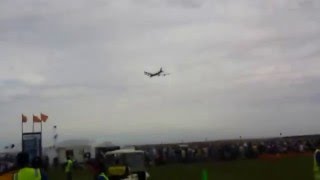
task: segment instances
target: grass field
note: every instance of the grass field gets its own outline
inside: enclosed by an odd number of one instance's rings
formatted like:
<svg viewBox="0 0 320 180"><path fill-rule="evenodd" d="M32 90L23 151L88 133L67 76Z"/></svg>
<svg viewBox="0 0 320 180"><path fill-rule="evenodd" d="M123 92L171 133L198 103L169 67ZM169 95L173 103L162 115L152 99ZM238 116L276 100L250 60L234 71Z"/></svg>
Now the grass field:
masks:
<svg viewBox="0 0 320 180"><path fill-rule="evenodd" d="M293 158L288 158L277 160L243 160L228 162L207 163L189 164L183 164L167 165L158 167L154 167L150 169L151 180L201 180L201 170L206 169L209 174L209 180L312 180L312 157L295 157ZM86 172L76 171L74 174L74 180L91 180L93 176ZM50 171L49 178L55 180L64 180L62 171Z"/></svg>

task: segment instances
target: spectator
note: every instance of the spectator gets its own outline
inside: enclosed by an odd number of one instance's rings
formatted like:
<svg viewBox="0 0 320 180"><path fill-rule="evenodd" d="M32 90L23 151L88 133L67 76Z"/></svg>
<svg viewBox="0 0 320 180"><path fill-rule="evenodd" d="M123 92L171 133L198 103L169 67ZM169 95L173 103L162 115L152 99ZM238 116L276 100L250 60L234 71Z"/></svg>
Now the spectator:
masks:
<svg viewBox="0 0 320 180"><path fill-rule="evenodd" d="M67 156L67 160L65 164L65 168L66 178L68 180L72 180L72 174L73 162L70 157L71 156Z"/></svg>
<svg viewBox="0 0 320 180"><path fill-rule="evenodd" d="M17 173L14 174L14 179L25 180L41 180L41 174L39 170L37 169L32 168L30 165L29 159L29 155L27 154L28 153L22 152L17 155L17 165L18 169Z"/></svg>
<svg viewBox="0 0 320 180"><path fill-rule="evenodd" d="M104 163L100 162L99 164L99 168L97 180L109 180L105 173L106 172L106 168Z"/></svg>

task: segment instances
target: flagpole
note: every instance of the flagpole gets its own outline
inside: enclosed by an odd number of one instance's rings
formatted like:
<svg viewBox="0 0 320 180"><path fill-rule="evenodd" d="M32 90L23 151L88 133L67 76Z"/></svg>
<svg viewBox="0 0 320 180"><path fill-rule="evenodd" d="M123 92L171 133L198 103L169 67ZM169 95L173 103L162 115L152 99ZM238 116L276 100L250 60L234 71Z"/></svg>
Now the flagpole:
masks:
<svg viewBox="0 0 320 180"><path fill-rule="evenodd" d="M42 141L43 143L42 137L43 139L42 134L42 119L41 122L41 133L40 131L41 135L41 143L40 156L42 159L42 145L43 147Z"/></svg>
<svg viewBox="0 0 320 180"><path fill-rule="evenodd" d="M23 134L23 120L21 120L21 134Z"/></svg>
<svg viewBox="0 0 320 180"><path fill-rule="evenodd" d="M22 119L21 122L21 145L23 151L23 123L24 123Z"/></svg>

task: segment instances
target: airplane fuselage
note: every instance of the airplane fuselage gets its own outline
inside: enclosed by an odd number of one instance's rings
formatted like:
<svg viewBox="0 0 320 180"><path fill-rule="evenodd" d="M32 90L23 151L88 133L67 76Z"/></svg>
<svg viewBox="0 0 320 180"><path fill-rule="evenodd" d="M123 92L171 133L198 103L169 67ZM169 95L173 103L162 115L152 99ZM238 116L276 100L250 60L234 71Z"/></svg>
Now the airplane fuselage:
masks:
<svg viewBox="0 0 320 180"><path fill-rule="evenodd" d="M155 76L159 76L163 75L163 73L162 75L163 71L161 67L160 71L159 71L156 73L143 72L146 73L144 74L150 77L151 78Z"/></svg>

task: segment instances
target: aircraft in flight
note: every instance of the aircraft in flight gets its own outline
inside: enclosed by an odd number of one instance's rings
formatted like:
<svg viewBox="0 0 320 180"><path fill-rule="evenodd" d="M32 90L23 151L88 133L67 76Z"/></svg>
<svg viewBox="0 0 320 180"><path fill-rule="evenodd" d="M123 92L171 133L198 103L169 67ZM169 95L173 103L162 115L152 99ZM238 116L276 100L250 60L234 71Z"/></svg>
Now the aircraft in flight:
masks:
<svg viewBox="0 0 320 180"><path fill-rule="evenodd" d="M166 76L170 74L168 73L164 73L164 72L161 67L160 70L158 72L154 73L145 72L143 73L151 78L155 76Z"/></svg>

